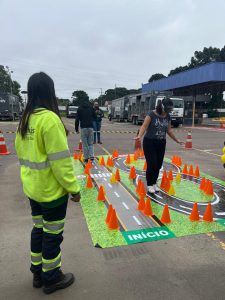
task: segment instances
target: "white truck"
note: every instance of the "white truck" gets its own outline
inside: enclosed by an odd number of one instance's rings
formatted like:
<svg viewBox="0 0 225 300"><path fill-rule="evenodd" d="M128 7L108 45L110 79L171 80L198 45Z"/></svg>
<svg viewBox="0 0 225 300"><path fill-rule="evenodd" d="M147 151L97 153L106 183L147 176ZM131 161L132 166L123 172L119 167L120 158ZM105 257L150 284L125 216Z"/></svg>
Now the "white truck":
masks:
<svg viewBox="0 0 225 300"><path fill-rule="evenodd" d="M76 106L68 105L66 110L66 114L67 118L76 118L78 107L79 106Z"/></svg>

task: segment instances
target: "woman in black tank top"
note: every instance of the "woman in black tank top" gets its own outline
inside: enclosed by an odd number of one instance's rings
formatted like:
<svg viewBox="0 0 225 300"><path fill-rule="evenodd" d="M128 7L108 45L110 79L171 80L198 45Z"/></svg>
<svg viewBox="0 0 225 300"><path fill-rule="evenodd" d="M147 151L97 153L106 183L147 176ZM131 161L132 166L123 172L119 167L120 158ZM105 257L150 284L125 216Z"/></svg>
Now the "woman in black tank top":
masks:
<svg viewBox="0 0 225 300"><path fill-rule="evenodd" d="M183 143L176 138L171 128L170 116L169 114L173 108L173 103L171 99L167 98L159 101L154 111L150 111L146 117L143 124L140 129L139 133L136 139L140 140L144 134L143 144L143 148L147 164L146 179L149 193L154 193L160 190L156 183L159 175L159 172L162 166L165 152L166 144L166 133L178 144L182 145Z"/></svg>

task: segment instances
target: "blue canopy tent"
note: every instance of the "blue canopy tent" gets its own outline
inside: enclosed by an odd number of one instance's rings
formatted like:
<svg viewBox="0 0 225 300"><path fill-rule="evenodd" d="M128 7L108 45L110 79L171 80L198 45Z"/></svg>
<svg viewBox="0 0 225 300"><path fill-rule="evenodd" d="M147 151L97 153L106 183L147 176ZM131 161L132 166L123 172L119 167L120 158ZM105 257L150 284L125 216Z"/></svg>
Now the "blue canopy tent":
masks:
<svg viewBox="0 0 225 300"><path fill-rule="evenodd" d="M195 106L196 96L200 94L207 94L217 92L221 92L225 91L225 62L212 62L189 70L158 80L148 83L142 85L142 92L144 93L154 91L172 91L174 95L179 96L193 95L192 107L193 109L192 120L192 126L194 126Z"/></svg>

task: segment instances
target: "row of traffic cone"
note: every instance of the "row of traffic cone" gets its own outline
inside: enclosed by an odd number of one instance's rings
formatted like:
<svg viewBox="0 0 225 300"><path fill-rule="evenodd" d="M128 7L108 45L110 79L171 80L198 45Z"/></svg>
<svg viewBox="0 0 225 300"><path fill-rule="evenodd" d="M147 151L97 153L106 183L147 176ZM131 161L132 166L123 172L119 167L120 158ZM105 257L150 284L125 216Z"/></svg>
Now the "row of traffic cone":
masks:
<svg viewBox="0 0 225 300"><path fill-rule="evenodd" d="M119 229L119 225L116 213L116 211L111 204L109 204L108 211L105 221L106 225L109 227L107 228L114 230Z"/></svg>
<svg viewBox="0 0 225 300"><path fill-rule="evenodd" d="M180 167L182 166L182 160L180 156L173 156L172 159L172 164L176 165Z"/></svg>
<svg viewBox="0 0 225 300"><path fill-rule="evenodd" d="M202 179L199 187L201 191L203 191L206 195L211 196L215 195L214 194L214 191L212 181L204 178L204 176Z"/></svg>
<svg viewBox="0 0 225 300"><path fill-rule="evenodd" d="M192 165L191 164L188 171L188 166L186 163L183 168L182 174L183 173L184 175L188 175L198 177L200 176L199 168L200 167L196 166L195 172Z"/></svg>
<svg viewBox="0 0 225 300"><path fill-rule="evenodd" d="M210 204L209 202L206 208L205 212L202 219L203 219L203 221L209 222L213 222L213 215L211 202ZM198 203L194 203L191 214L190 213L189 219L192 221L200 221L200 218L198 208Z"/></svg>
<svg viewBox="0 0 225 300"><path fill-rule="evenodd" d="M166 192L171 196L174 196L175 195L175 191L174 187L171 183L172 180L173 182L173 177L172 170L169 171L168 176L166 170L164 170L160 186L160 188Z"/></svg>

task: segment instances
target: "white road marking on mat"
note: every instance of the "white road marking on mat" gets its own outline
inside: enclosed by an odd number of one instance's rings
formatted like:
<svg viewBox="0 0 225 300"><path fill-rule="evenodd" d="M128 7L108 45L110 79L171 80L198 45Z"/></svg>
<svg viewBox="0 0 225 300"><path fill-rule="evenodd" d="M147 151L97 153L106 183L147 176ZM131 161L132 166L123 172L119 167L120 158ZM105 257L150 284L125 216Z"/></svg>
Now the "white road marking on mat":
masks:
<svg viewBox="0 0 225 300"><path fill-rule="evenodd" d="M225 212L215 212L215 214L220 216L221 215L225 215Z"/></svg>
<svg viewBox="0 0 225 300"><path fill-rule="evenodd" d="M116 192L113 193L119 198L121 196Z"/></svg>
<svg viewBox="0 0 225 300"><path fill-rule="evenodd" d="M133 218L136 222L138 225L142 225L140 221L138 220L136 216L133 216Z"/></svg>
<svg viewBox="0 0 225 300"><path fill-rule="evenodd" d="M122 201L123 206L128 210L129 210L129 208L124 201L123 203Z"/></svg>
<svg viewBox="0 0 225 300"><path fill-rule="evenodd" d="M108 181L106 180L108 179L104 178L103 177L104 181Z"/></svg>
<svg viewBox="0 0 225 300"><path fill-rule="evenodd" d="M180 207L186 209L191 210L193 209L182 205L179 205Z"/></svg>
<svg viewBox="0 0 225 300"><path fill-rule="evenodd" d="M109 182L108 185L111 189L112 187L112 186Z"/></svg>
<svg viewBox="0 0 225 300"><path fill-rule="evenodd" d="M95 177L98 177L98 174L94 174Z"/></svg>
<svg viewBox="0 0 225 300"><path fill-rule="evenodd" d="M103 175L101 176L106 177L106 174L104 173L101 174Z"/></svg>
<svg viewBox="0 0 225 300"><path fill-rule="evenodd" d="M110 177L110 173L106 173L107 176Z"/></svg>
<svg viewBox="0 0 225 300"><path fill-rule="evenodd" d="M101 179L102 176L103 175L99 173L98 175Z"/></svg>

